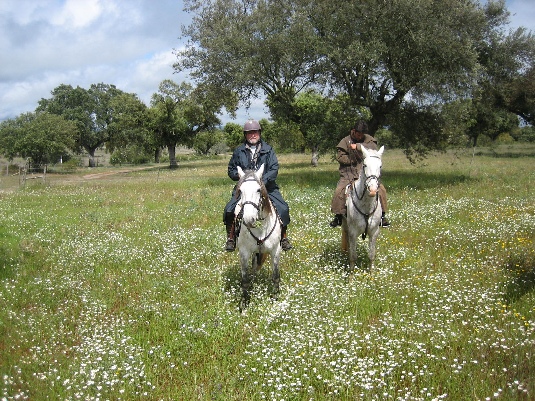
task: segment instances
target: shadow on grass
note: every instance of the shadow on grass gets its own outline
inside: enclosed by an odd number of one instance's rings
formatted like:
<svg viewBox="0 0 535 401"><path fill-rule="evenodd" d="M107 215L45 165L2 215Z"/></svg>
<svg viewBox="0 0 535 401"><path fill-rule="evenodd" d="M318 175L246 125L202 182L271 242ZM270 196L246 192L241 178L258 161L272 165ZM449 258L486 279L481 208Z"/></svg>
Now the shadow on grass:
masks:
<svg viewBox="0 0 535 401"><path fill-rule="evenodd" d="M422 189L426 189L458 185L473 180L466 175L455 172L446 172L442 173L410 171L390 171L383 174L382 181L389 191L393 191L407 188ZM284 168L292 172L279 175L277 182L283 187L287 185L329 187L335 187L339 177L337 172L318 170L311 167L306 168L302 163L296 163Z"/></svg>
<svg viewBox="0 0 535 401"><path fill-rule="evenodd" d="M340 245L329 245L324 248L319 260L321 266L326 266L327 269L335 273L345 275L350 273L349 268L349 254L341 249ZM355 271L368 271L370 261L368 255L368 249L364 241L357 241L357 257L355 267Z"/></svg>
<svg viewBox="0 0 535 401"><path fill-rule="evenodd" d="M405 188L424 189L452 186L459 185L474 180L465 175L456 172L438 173L394 171L393 171L385 174L383 181L386 187L390 190L401 189Z"/></svg>
<svg viewBox="0 0 535 401"><path fill-rule="evenodd" d="M510 304L521 299L525 295L535 290L535 249L531 249L524 252L519 251L508 258L505 264L505 270L512 279L506 286L504 295L506 303Z"/></svg>
<svg viewBox="0 0 535 401"><path fill-rule="evenodd" d="M269 256L268 258L260 270L256 274L253 280L250 292L251 294L251 301L254 301L256 297L269 297L272 293L273 287L271 278L272 270L271 260ZM241 267L239 263L229 265L223 272L224 291L232 295L233 302L235 303L238 309L242 300L241 277Z"/></svg>
<svg viewBox="0 0 535 401"><path fill-rule="evenodd" d="M498 150L490 148L477 151L473 154L476 156L484 156L498 158L518 158L531 157L535 157L535 151L534 151L528 147L527 148L523 148L507 150Z"/></svg>

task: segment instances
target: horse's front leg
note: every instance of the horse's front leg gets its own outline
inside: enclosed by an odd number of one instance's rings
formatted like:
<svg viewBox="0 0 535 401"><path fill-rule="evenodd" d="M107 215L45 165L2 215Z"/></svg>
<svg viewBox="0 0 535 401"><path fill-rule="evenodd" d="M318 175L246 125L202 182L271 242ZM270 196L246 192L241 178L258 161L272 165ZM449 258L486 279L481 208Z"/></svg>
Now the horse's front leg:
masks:
<svg viewBox="0 0 535 401"><path fill-rule="evenodd" d="M349 267L349 271L351 274L354 270L357 258L357 233L355 229L355 227L348 227L348 235Z"/></svg>
<svg viewBox="0 0 535 401"><path fill-rule="evenodd" d="M252 279L251 275L249 274L250 254L246 252L240 252L241 277L241 281L242 297L240 304L240 310L242 310L248 306L250 299L250 291L251 287Z"/></svg>
<svg viewBox="0 0 535 401"><path fill-rule="evenodd" d="M273 288L272 293L274 298L276 298L280 290L280 274L279 265L281 250L280 246L279 248L272 256L272 284Z"/></svg>
<svg viewBox="0 0 535 401"><path fill-rule="evenodd" d="M368 252L370 263L370 270L375 268L374 267L374 262L376 254L376 241L379 235L379 228L378 228L370 235L369 240L369 254Z"/></svg>

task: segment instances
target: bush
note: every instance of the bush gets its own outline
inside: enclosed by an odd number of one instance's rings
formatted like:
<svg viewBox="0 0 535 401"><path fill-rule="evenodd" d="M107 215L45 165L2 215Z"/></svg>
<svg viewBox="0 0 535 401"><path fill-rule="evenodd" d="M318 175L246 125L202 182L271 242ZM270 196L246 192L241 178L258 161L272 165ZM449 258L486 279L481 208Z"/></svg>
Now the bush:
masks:
<svg viewBox="0 0 535 401"><path fill-rule="evenodd" d="M212 131L202 131L197 134L194 139L193 143L193 147L199 155L217 154L222 153L226 150L226 135L223 131L219 130L214 130Z"/></svg>
<svg viewBox="0 0 535 401"><path fill-rule="evenodd" d="M519 142L535 142L535 127L531 126L527 126L519 129L516 140Z"/></svg>
<svg viewBox="0 0 535 401"><path fill-rule="evenodd" d="M10 163L7 167L9 174L14 174L18 173L21 168L20 164Z"/></svg>
<svg viewBox="0 0 535 401"><path fill-rule="evenodd" d="M113 166L117 165L128 164L142 164L147 163L151 161L153 156L150 155L141 148L133 146L128 148L115 150L110 157L110 162Z"/></svg>
<svg viewBox="0 0 535 401"><path fill-rule="evenodd" d="M389 149L398 148L400 147L400 143L399 138L393 135L393 134L390 130L386 129L380 129L376 132L375 137L378 142L379 146L384 145L385 147Z"/></svg>
<svg viewBox="0 0 535 401"><path fill-rule="evenodd" d="M79 167L81 166L81 160L78 158L69 158L61 164L62 168L66 170L74 170Z"/></svg>
<svg viewBox="0 0 535 401"><path fill-rule="evenodd" d="M126 162L127 157L124 151L122 150L116 150L111 154L110 159L110 164L114 166L119 165L121 165Z"/></svg>
<svg viewBox="0 0 535 401"><path fill-rule="evenodd" d="M489 146L492 144L492 140L490 137L486 135L480 134L477 139L477 145L482 147Z"/></svg>
<svg viewBox="0 0 535 401"><path fill-rule="evenodd" d="M515 142L514 138L508 133L502 133L498 135L498 136L495 140L496 144L510 144Z"/></svg>

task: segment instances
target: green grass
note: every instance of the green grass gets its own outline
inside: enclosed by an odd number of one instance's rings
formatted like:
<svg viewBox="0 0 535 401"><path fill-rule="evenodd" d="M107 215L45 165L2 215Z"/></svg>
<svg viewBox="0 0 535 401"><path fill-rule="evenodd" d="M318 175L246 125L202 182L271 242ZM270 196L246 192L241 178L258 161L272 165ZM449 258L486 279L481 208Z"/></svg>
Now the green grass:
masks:
<svg viewBox="0 0 535 401"><path fill-rule="evenodd" d="M281 294L276 302L269 297L269 271L264 269L256 280L249 309L239 314L239 265L237 253L225 253L222 211L233 185L226 175L227 158L183 160L175 171L156 167L128 172L105 167L68 174L48 174L46 181L30 180L20 187L17 177L0 177L0 355L1 399L166 400L524 400L535 398L535 217L533 157L519 157L509 146L500 157L483 153L472 158L472 151L434 155L421 164L411 165L399 151L385 151L382 178L388 190L392 227L380 232L375 271L357 269L353 275L347 275L347 256L340 249L340 229L330 229L330 201L337 178L337 165L326 157L313 169L306 155L280 155L279 185L292 210L289 234L295 248L281 257ZM359 244L360 264L366 263L366 243ZM98 171L102 177L83 178Z"/></svg>

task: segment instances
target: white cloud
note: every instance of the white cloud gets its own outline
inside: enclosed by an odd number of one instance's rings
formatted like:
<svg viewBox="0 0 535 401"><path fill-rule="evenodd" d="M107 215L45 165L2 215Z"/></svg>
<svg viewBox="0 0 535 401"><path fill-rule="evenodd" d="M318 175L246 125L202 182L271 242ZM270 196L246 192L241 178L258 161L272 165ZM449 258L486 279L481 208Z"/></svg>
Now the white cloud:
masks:
<svg viewBox="0 0 535 401"><path fill-rule="evenodd" d="M100 0L67 0L59 12L51 17L51 21L53 25L66 27L69 29L76 29L86 27L99 18L103 11L103 8Z"/></svg>
<svg viewBox="0 0 535 401"><path fill-rule="evenodd" d="M37 0L33 1L23 0L3 0L0 4L0 14L8 16L14 21L21 24L26 25L40 18L40 15L46 15L50 5L48 0Z"/></svg>
<svg viewBox="0 0 535 401"><path fill-rule="evenodd" d="M124 86L131 88L130 92L137 93L140 99L149 105L152 94L157 92L159 84L165 79L171 79L180 82L187 78L184 76L178 77L173 75L174 70L172 66L175 61L175 57L171 50L153 54L152 57L146 59L138 60L130 67L131 74L125 75L123 79Z"/></svg>
<svg viewBox="0 0 535 401"><path fill-rule="evenodd" d="M38 101L42 98L49 98L53 89L61 84L78 80L81 72L72 70L59 73L44 73L30 78L26 80L8 84L0 83L0 103L2 106L0 109L0 120L14 117L22 113L27 112L34 111L38 105Z"/></svg>

